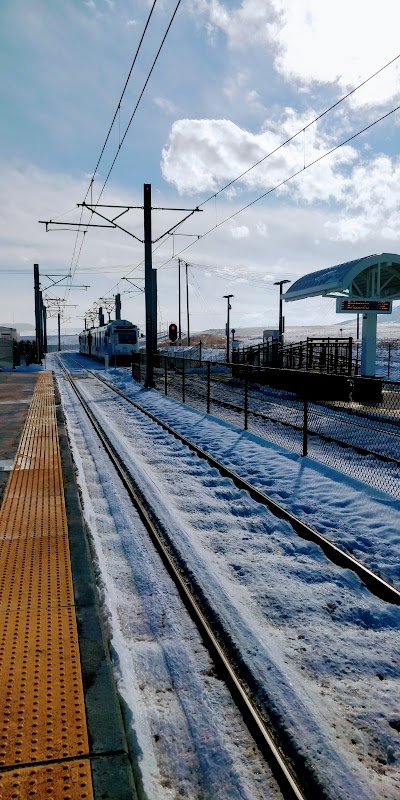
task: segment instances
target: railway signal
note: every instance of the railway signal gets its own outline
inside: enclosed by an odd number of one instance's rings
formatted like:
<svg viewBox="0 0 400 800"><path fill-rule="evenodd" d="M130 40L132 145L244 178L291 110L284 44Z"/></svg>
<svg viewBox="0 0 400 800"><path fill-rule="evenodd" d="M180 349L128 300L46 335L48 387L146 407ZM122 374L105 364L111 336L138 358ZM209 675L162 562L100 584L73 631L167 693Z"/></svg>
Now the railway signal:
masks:
<svg viewBox="0 0 400 800"><path fill-rule="evenodd" d="M177 325L173 323L172 322L169 326L169 338L171 342L175 342L177 339Z"/></svg>

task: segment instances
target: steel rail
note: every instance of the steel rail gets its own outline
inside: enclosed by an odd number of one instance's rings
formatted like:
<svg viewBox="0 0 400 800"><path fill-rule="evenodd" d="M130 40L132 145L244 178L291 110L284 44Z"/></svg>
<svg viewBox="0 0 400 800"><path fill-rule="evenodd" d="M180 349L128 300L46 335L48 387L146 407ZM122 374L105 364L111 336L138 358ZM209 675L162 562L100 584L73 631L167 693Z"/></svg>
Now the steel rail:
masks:
<svg viewBox="0 0 400 800"><path fill-rule="evenodd" d="M97 421L87 402L81 394L70 374L57 356L60 365L115 468L137 511L170 574L173 578L191 614L221 667L228 684L234 690L257 732L256 739L261 739L269 761L273 760L272 768L288 800L307 800L307 796L268 729L262 716L242 682L235 668L209 623L207 618L193 594L179 566L175 560L152 518L150 513L133 482L131 475L118 455L114 446ZM130 400L112 387L89 369L83 368L88 372L125 399ZM142 412L144 410L132 402Z"/></svg>
<svg viewBox="0 0 400 800"><path fill-rule="evenodd" d="M319 545L330 560L343 568L347 568L356 573L371 592L379 598L396 605L400 605L400 590L368 568L353 556L347 553L302 520L294 515L278 503L271 497L255 487L235 472L224 465L215 458L130 398L124 394L90 369L84 368L94 377L118 395L188 447L220 472L223 476L231 479L237 487L246 491L258 502L268 507L275 516L288 522L300 537Z"/></svg>

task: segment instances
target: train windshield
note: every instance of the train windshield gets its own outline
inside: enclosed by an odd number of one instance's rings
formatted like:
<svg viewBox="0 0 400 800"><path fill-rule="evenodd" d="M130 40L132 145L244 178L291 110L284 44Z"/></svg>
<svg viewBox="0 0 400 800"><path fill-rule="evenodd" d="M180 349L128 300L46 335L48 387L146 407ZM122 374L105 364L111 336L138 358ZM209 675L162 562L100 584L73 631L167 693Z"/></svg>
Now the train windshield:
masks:
<svg viewBox="0 0 400 800"><path fill-rule="evenodd" d="M136 344L137 340L137 334L135 330L127 330L129 331L119 332L118 335L118 340L120 344Z"/></svg>

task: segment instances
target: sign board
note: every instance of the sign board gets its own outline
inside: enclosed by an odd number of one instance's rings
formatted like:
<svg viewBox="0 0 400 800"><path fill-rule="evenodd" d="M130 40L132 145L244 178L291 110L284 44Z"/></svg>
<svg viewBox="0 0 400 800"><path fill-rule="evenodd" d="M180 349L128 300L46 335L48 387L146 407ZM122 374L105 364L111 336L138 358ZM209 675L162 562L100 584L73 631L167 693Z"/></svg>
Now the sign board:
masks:
<svg viewBox="0 0 400 800"><path fill-rule="evenodd" d="M392 313L392 300L370 300L354 298L337 298L336 303L336 313L361 313L376 312L382 314L388 314Z"/></svg>
<svg viewBox="0 0 400 800"><path fill-rule="evenodd" d="M266 341L269 339L271 339L275 340L279 339L279 330L271 329L265 329L267 330L263 330L263 340Z"/></svg>

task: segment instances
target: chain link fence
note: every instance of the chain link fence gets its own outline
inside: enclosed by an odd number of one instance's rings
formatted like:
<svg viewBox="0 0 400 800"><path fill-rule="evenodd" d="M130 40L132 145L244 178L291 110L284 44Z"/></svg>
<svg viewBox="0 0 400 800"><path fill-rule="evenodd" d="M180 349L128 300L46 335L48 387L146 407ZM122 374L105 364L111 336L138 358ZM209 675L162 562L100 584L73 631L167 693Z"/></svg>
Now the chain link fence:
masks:
<svg viewBox="0 0 400 800"><path fill-rule="evenodd" d="M323 389L325 394L335 396L334 384L305 387L301 394L263 384L267 378L272 384L276 374L255 367L231 365L224 362L206 362L194 356L192 351L191 357L181 352L172 358L167 355L157 357L154 371L155 389L202 412L209 413L302 456L308 456L394 496L400 497L400 381L386 381L382 384L381 379L352 378L345 386L340 383L342 376L338 376L339 396L335 399L312 399L313 392ZM131 373L135 380L143 384L145 375L145 354L136 354Z"/></svg>

